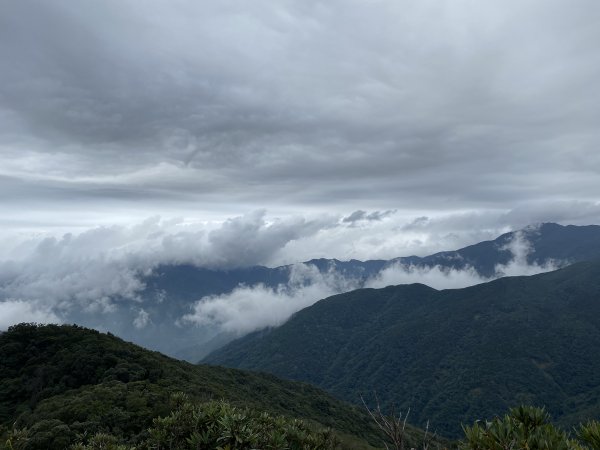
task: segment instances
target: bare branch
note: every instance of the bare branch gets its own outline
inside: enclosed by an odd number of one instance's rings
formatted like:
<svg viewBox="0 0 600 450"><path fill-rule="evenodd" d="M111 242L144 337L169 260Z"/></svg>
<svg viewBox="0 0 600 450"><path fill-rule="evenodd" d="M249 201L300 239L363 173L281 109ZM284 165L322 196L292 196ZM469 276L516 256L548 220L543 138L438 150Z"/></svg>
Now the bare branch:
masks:
<svg viewBox="0 0 600 450"><path fill-rule="evenodd" d="M376 408L373 410L368 407L362 396L360 398L368 413L378 427L392 443L395 450L404 450L405 432L409 410L403 420L400 412L397 416L392 408L391 415L387 415L382 412L379 400L375 393L376 403ZM389 450L388 444L384 443L385 447Z"/></svg>

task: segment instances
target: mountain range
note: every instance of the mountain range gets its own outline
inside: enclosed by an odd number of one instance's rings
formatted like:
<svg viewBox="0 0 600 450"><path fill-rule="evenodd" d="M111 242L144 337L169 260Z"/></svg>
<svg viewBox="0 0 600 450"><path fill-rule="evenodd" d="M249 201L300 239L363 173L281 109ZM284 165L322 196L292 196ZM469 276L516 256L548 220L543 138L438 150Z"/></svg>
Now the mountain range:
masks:
<svg viewBox="0 0 600 450"><path fill-rule="evenodd" d="M572 263L600 257L600 226L569 226L547 223L504 234L493 240L481 242L455 251L446 251L423 257L415 256L400 257L388 260L342 261L335 259L315 259L301 263L277 267L252 266L225 269L194 266L190 264L164 264L134 274L139 289L134 295L108 299L111 306L98 313L97 309L87 307L85 302L72 302L68 308L60 308L61 321L110 332L141 345L190 362L197 362L212 351L250 331L283 322L290 314L327 296L364 287L376 287L420 281L426 284L439 280L442 287L460 287L485 281L499 276L525 274L546 271ZM277 320L270 320L270 311L264 312L263 319L255 324L239 310L239 316L247 326L243 329L226 327L220 319L203 310L194 318L195 308L209 300L228 296L241 289L240 297L245 297L258 287L257 299L264 293L284 294L279 299L278 307L290 311L279 315ZM2 295L15 295L4 288L3 283L10 283L11 277L3 276L0 280L0 301L9 300ZM300 297L301 302L293 303L294 297Z"/></svg>
<svg viewBox="0 0 600 450"><path fill-rule="evenodd" d="M218 323L191 323L180 320L193 310L195 304L203 298L228 294L240 287L263 286L268 289L284 288L293 291L321 281L308 278L300 281L300 286L292 284L297 270L315 269L327 280L327 290L330 294L343 292L375 283L379 285L404 283L404 273L435 268L442 272L453 270L476 278L473 283L508 274L519 274L532 267L538 272L580 261L600 258L600 226L569 226L547 223L504 234L493 240L481 242L455 251L446 251L423 257L413 256L395 258L390 260L342 261L335 259L314 259L303 263L272 268L261 266L226 269L205 268L186 264L157 266L150 274L140 275L144 289L139 295L141 302L122 299L115 310L100 317L85 312L75 313L68 320L98 329L107 330L139 344L188 361L196 362L213 350L238 337L240 332L222 330ZM149 319L144 327L133 327L137 309L142 306ZM515 260L519 265L511 273L506 271ZM419 279L418 273L410 279Z"/></svg>
<svg viewBox="0 0 600 450"><path fill-rule="evenodd" d="M282 326L256 332L231 343L207 357L203 362L272 373L284 378L309 382L351 402L360 403L360 396L371 397L376 393L384 406L410 410L416 424L424 426L427 421L443 435L457 436L461 430L460 425L490 416L517 404L533 404L546 407L558 424L569 427L586 417L600 417L600 261L577 263L556 271L527 277L507 277L462 289L437 290L421 284L391 286L381 289L361 289L327 298L297 313ZM492 248L492 244L483 244L474 249Z"/></svg>
<svg viewBox="0 0 600 450"><path fill-rule="evenodd" d="M299 265L310 273L332 278L349 291L311 302L277 327L266 327L240 337L179 320L201 298L210 298L254 286L272 289L312 287L313 278L297 278L298 265L221 270L182 265L159 266L145 275L141 301L153 319L145 327L130 327L123 333L151 346L178 349L192 359L213 350L199 366L176 360L103 333L78 326L19 324L0 334L0 436L8 442L25 437L30 448L59 448L98 433L109 433L118 442L134 446L147 441L150 425L159 423L177 425L172 395L183 392L203 408L213 408L217 398L252 410L256 419L264 412L307 420L316 427L332 427L345 448L366 449L382 445L381 436L361 405L409 414L411 423L450 438L460 437L462 426L495 416L521 403L546 407L556 424L567 429L585 420L600 417L600 364L596 354L600 346L600 226L579 227L542 224L450 252L375 261L312 260ZM469 274L477 284L457 289L437 289L418 282L372 288L389 280L388 272L397 270L424 275L434 271L442 275ZM130 306L124 303L108 317L123 328L131 319ZM409 426L408 442L419 443L424 433ZM521 270L533 276L509 276ZM155 418L171 414L171 419L155 422ZM453 445L440 438L441 445Z"/></svg>

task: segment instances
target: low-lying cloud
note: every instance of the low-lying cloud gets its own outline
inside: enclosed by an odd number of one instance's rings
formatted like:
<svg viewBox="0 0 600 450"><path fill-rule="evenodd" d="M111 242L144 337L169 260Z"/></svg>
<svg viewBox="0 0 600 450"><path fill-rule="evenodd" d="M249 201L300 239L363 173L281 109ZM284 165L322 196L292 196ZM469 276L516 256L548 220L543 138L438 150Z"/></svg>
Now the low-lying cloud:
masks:
<svg viewBox="0 0 600 450"><path fill-rule="evenodd" d="M509 263L496 267L494 277L485 279L472 267L457 269L439 266L429 267L392 264L367 280L347 279L334 270L321 274L314 266L296 263L315 257L327 257L367 259L372 255L385 258L457 248L487 238L496 237L503 229L484 228L474 233L468 223L473 217L423 217L407 219L395 211L357 211L347 216L330 216L269 218L265 211L256 211L218 223L189 222L182 219L164 220L154 217L132 226L97 227L78 234L68 233L58 237L44 236L18 240L5 239L0 249L0 301L4 327L21 321L52 322L65 321L79 313L98 317L101 324L103 315L115 314L122 305L131 313L132 329L142 330L165 319L153 317L144 297L145 280L159 265L184 264L216 269L293 263L288 283L275 287L264 285L239 286L231 292L207 297L196 302L192 310L178 319L180 324L209 325L240 334L263 327L281 324L293 313L327 296L364 286L373 287L420 282L437 289L460 288L487 281L500 276L527 275L555 269L558 265L551 262L543 266L528 263L527 258L531 248L524 236L518 234L505 248L514 256Z"/></svg>
<svg viewBox="0 0 600 450"><path fill-rule="evenodd" d="M474 268L470 267L462 269L445 268L441 266L428 267L424 267L413 265L405 265L397 263L390 266L384 269L375 277L371 279L366 283L366 287L377 288L381 288L392 285L419 283L425 284L436 289L444 289L463 288L490 280L480 276Z"/></svg>
<svg viewBox="0 0 600 450"><path fill-rule="evenodd" d="M32 302L21 300L9 300L7 301L0 301L0 330L5 330L10 326L22 322L51 323L59 323L61 322L60 318L50 311Z"/></svg>
<svg viewBox="0 0 600 450"><path fill-rule="evenodd" d="M273 254L281 250L289 241L309 236L336 222L324 217L315 220L297 217L267 221L264 211L257 211L246 215L233 218L219 224L187 224L181 220L163 221L154 217L134 226L116 226L95 228L76 235L69 233L62 236L27 239L10 247L5 244L0 261L0 301L19 300L40 304L60 316L75 308L92 313L113 312L118 301L142 302L139 293L146 287L142 279L160 264L191 264L202 267L227 269L268 263ZM39 316L24 310L19 320L39 320ZM134 326L141 328L148 322L141 317Z"/></svg>
<svg viewBox="0 0 600 450"><path fill-rule="evenodd" d="M282 284L275 288L268 287L263 284L252 286L241 286L230 293L222 295L205 297L195 304L192 313L184 316L181 321L198 325L218 325L223 331L235 333L241 335L262 328L281 325L294 313L313 304L319 300L338 293L355 289L359 287L357 280L347 279L333 271L322 273L313 265L297 264L290 268L290 280L288 284Z"/></svg>
<svg viewBox="0 0 600 450"><path fill-rule="evenodd" d="M487 277L481 276L474 267L470 266L460 269L450 268L439 265L427 267L397 263L393 264L379 272L377 276L367 281L366 287L380 288L392 285L416 283L421 283L437 289L453 289L462 288L489 281L503 276L527 276L558 269L560 265L555 261L548 261L543 264L530 263L527 258L532 250L530 243L521 232L516 232L512 240L499 250L508 250L512 256L511 260L505 264L496 264L493 276Z"/></svg>
<svg viewBox="0 0 600 450"><path fill-rule="evenodd" d="M283 285L273 288L260 284L253 286L242 286L227 294L202 298L193 306L193 312L183 317L182 321L199 325L216 325L224 331L241 335L263 328L281 325L294 313L326 297L362 287L381 288L391 285L421 283L437 289L458 289L489 281L504 276L531 275L557 269L558 263L551 261L542 265L528 262L527 257L532 250L531 245L522 233L515 233L514 238L505 246L499 249L511 251L512 259L506 264L495 265L495 275L491 277L481 276L474 267L469 266L462 269L449 268L438 265L431 267L426 267L396 263L385 268L363 283L356 279L346 278L332 270L321 274L314 265L297 264L292 267L290 281L287 285Z"/></svg>
<svg viewBox="0 0 600 450"><path fill-rule="evenodd" d="M524 276L533 275L558 269L560 266L560 262L552 260L547 261L543 264L533 263L529 263L527 257L531 253L532 249L531 243L526 239L522 232L517 232L512 240L501 249L510 251L513 256L509 263L502 265L497 265L495 269L496 277L505 276Z"/></svg>

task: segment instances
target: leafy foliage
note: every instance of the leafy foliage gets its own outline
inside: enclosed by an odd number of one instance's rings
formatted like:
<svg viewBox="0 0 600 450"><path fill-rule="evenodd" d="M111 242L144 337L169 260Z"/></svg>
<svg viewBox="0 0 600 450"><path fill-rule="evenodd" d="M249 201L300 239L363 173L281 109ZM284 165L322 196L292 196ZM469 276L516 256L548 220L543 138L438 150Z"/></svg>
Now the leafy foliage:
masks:
<svg viewBox="0 0 600 450"><path fill-rule="evenodd" d="M588 445L593 449L600 449L600 422L596 421L588 421L585 425L581 425L579 430L577 434L580 440Z"/></svg>
<svg viewBox="0 0 600 450"><path fill-rule="evenodd" d="M569 450L600 449L600 424L596 422L591 422L584 426L581 426L578 435L580 439L572 438L564 431L557 428L549 422L550 416L544 409L540 408L520 406L521 407L511 409L509 413L501 418L496 418L483 424L479 422L470 427L464 427L465 438L461 443L460 450Z"/></svg>
<svg viewBox="0 0 600 450"><path fill-rule="evenodd" d="M273 416L265 412L259 412L246 408L237 408L225 402L213 402L197 405L185 402L166 418L155 419L148 441L149 447L187 449L204 448L211 449L221 447L236 449L250 448L273 449L307 449L324 450L338 448L338 440L330 430L315 430L307 423L299 420Z"/></svg>
<svg viewBox="0 0 600 450"><path fill-rule="evenodd" d="M447 436L460 437L460 423L470 423L479 418L491 416L516 404L544 405L561 426L568 428L585 419L600 417L600 360L592 349L600 349L600 262L576 264L554 272L528 277L506 278L464 289L438 291L419 284L359 290L331 297L299 312L281 327L253 334L232 343L208 357L204 362L273 373L281 377L313 383L346 400L359 403L360 396L377 391L385 409L395 404L399 410L412 409L411 421L423 428L429 419L433 431Z"/></svg>
<svg viewBox="0 0 600 450"><path fill-rule="evenodd" d="M20 324L0 335L0 423L6 431L1 441L6 442L9 428L13 447L17 448L27 434L27 448L64 449L79 436L112 435L123 445L136 445L148 438L148 429L156 417L168 417L171 412L170 399L173 393L183 392L189 395L191 401L200 403L215 399L225 399L234 407L245 407L271 414L299 418L336 430L348 447L367 448L365 440L375 443L379 441L377 430L361 409L344 403L309 385L281 380L271 375L250 373L232 369L193 365L172 359L125 342L113 336L75 326Z"/></svg>
<svg viewBox="0 0 600 450"><path fill-rule="evenodd" d="M339 448L339 442L333 431L324 429L316 430L306 422L244 408L235 407L224 401L215 401L199 404L194 404L188 401L186 395L179 395L176 407L168 416L154 419L148 438L136 448L141 449L178 449L183 450L204 449L208 450L227 449L252 449L331 450ZM86 441L82 440L73 446L72 450L118 450L127 448L118 442L118 438L105 434L96 434Z"/></svg>

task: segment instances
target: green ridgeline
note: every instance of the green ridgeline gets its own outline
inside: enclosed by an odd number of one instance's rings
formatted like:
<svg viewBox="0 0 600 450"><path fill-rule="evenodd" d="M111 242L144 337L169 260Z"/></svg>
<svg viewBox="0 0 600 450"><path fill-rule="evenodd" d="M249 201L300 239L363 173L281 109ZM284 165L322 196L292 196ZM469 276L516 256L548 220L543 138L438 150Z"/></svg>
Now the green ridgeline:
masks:
<svg viewBox="0 0 600 450"><path fill-rule="evenodd" d="M569 429L585 419L600 418L600 262L574 264L558 271L527 277L509 277L467 288L439 291L420 284L393 286L382 289L363 289L331 297L297 313L286 323L278 328L254 333L231 343L211 355L203 362L269 372L284 378L309 382L341 398L360 404L360 395L371 400L376 392L384 408L394 405L401 410L411 409L412 423L423 428L428 420L433 429L444 435L458 438L462 433L461 425L492 416L515 405L526 404L545 406L557 424Z"/></svg>
<svg viewBox="0 0 600 450"><path fill-rule="evenodd" d="M349 405L307 384L282 380L271 375L253 373L232 369L194 365L176 360L123 341L114 336L75 326L20 324L0 335L0 424L3 428L0 447L6 444L7 433L27 428L28 446L20 448L65 448L82 436L88 438L99 433L111 435L121 444L136 445L148 438L148 429L158 416L167 417L173 413L172 395L183 392L195 404L225 399L232 408L245 408L274 416L302 419L316 429L331 427L344 448L365 449L381 445L380 435L363 408ZM410 437L416 443L423 432L410 428Z"/></svg>

